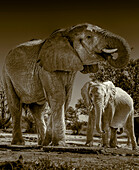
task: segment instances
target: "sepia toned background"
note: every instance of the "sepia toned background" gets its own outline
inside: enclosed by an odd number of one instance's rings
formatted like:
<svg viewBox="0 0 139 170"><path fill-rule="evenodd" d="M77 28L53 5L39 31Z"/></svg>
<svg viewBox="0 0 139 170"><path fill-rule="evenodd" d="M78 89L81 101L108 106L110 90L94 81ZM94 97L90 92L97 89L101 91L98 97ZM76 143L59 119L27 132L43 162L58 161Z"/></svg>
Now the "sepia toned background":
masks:
<svg viewBox="0 0 139 170"><path fill-rule="evenodd" d="M4 0L6 1L0 2L0 74L1 72L3 63L6 55L10 49L14 47L20 43L27 41L34 38L46 38L55 30L59 28L66 27L77 24L87 22L101 27L120 35L126 39L133 48L132 52L131 57L135 59L139 57L139 7L138 2L133 0L131 1L121 1L99 0L93 1L95 0L87 1L88 0L80 1L51 1L40 1L42 0L36 1L29 0L19 1L8 1ZM80 90L84 83L89 80L88 75L84 75L80 73L78 73L75 80L74 85L72 99L71 104L73 107L80 95Z"/></svg>

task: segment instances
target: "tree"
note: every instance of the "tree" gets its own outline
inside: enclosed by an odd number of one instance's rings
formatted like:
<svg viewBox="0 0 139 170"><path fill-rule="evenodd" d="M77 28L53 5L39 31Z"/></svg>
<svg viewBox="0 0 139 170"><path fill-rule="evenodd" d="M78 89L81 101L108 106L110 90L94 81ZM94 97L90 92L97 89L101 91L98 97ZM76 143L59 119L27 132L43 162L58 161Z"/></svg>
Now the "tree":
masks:
<svg viewBox="0 0 139 170"><path fill-rule="evenodd" d="M4 90L1 79L0 80L0 129L8 128L11 124L10 119L11 119L11 115L9 111L7 102Z"/></svg>
<svg viewBox="0 0 139 170"><path fill-rule="evenodd" d="M87 109L82 98L80 100L79 98L77 104L75 104L76 112L80 112L78 113L86 115L89 113L87 113Z"/></svg>
<svg viewBox="0 0 139 170"><path fill-rule="evenodd" d="M74 108L70 106L67 110L66 114L65 118L66 116L66 127L67 129L71 129L72 130L74 135L78 135L82 127L82 122L79 121L79 116L78 118L79 114L78 112L76 108L75 110Z"/></svg>

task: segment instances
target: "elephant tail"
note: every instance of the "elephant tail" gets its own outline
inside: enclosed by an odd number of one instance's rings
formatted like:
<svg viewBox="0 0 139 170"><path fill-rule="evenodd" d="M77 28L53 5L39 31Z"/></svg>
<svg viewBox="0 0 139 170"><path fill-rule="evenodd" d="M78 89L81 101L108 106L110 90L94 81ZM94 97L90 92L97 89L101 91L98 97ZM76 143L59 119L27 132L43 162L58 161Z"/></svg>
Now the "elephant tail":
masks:
<svg viewBox="0 0 139 170"><path fill-rule="evenodd" d="M124 129L122 128L120 128L117 132L118 135L121 135L123 133Z"/></svg>

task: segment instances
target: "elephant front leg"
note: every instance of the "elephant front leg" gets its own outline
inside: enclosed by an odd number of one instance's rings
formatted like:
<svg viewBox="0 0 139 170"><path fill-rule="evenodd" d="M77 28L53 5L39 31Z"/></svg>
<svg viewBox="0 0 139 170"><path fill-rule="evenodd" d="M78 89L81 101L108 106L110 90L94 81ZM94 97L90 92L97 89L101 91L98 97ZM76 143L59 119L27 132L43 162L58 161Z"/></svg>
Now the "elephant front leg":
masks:
<svg viewBox="0 0 139 170"><path fill-rule="evenodd" d="M107 129L106 131L104 130L102 134L102 146L105 147L109 147L109 145L108 141L109 135Z"/></svg>
<svg viewBox="0 0 139 170"><path fill-rule="evenodd" d="M44 145L46 146L51 144L52 145L60 145L64 146L65 144L65 130L66 130L65 126L65 122L64 107L64 102L61 103L59 97L59 101L55 100L51 100L50 102L51 110L51 115L45 138L43 146Z"/></svg>
<svg viewBox="0 0 139 170"><path fill-rule="evenodd" d="M57 109L54 113L53 111L52 118L52 144L55 145L60 145L64 146L65 144L65 130L66 132L65 121L64 108L64 104L61 106L57 107Z"/></svg>
<svg viewBox="0 0 139 170"><path fill-rule="evenodd" d="M86 145L93 146L93 135L95 123L95 112L94 107L90 112L89 110L89 114L87 128L87 134Z"/></svg>
<svg viewBox="0 0 139 170"><path fill-rule="evenodd" d="M37 132L38 136L38 145L42 145L45 137L46 131L46 124L44 118L44 114L45 104L43 105L39 105L36 103L31 104L29 105L30 111L31 111L35 121L36 125Z"/></svg>
<svg viewBox="0 0 139 170"><path fill-rule="evenodd" d="M109 147L109 141L108 143L109 139L109 123L106 119L106 116L102 116L102 132L103 130L102 137L102 146L105 147Z"/></svg>
<svg viewBox="0 0 139 170"><path fill-rule="evenodd" d="M110 143L110 147L115 148L117 145L117 130L118 128L109 127L111 128L111 132Z"/></svg>

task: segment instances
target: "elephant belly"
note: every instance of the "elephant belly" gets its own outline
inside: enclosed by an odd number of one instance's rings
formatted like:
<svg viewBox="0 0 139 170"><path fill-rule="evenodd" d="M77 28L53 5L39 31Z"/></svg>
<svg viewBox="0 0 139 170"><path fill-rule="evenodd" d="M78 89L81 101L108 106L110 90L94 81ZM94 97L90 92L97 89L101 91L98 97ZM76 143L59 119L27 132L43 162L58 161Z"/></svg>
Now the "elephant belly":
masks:
<svg viewBox="0 0 139 170"><path fill-rule="evenodd" d="M124 91L121 89L117 87L116 90L115 108L115 112L112 120L111 125L113 128L122 128L124 125L129 115L133 110L133 101L131 97Z"/></svg>
<svg viewBox="0 0 139 170"><path fill-rule="evenodd" d="M38 89L37 93L32 91L32 93L28 94L30 93L26 94L28 93L25 94L24 92L23 96L22 94L20 98L22 103L30 104L31 103L36 103L40 104L40 105L45 103L46 101L46 99L43 93L39 90Z"/></svg>
<svg viewBox="0 0 139 170"><path fill-rule="evenodd" d="M116 128L120 128L124 127L125 124L128 117L130 113L130 112L129 108L126 108L122 106L118 106L120 107L117 107L113 116L112 122L111 123L111 127Z"/></svg>
<svg viewBox="0 0 139 170"><path fill-rule="evenodd" d="M44 94L43 88L40 81L39 82L39 78L37 81L35 80L36 81L29 79L25 81L20 82L22 81L18 81L18 83L16 82L12 84L14 84L14 88L16 92L16 93L20 99L22 103L30 104L31 103L35 103L35 102L39 104L43 104L46 100L46 98Z"/></svg>

